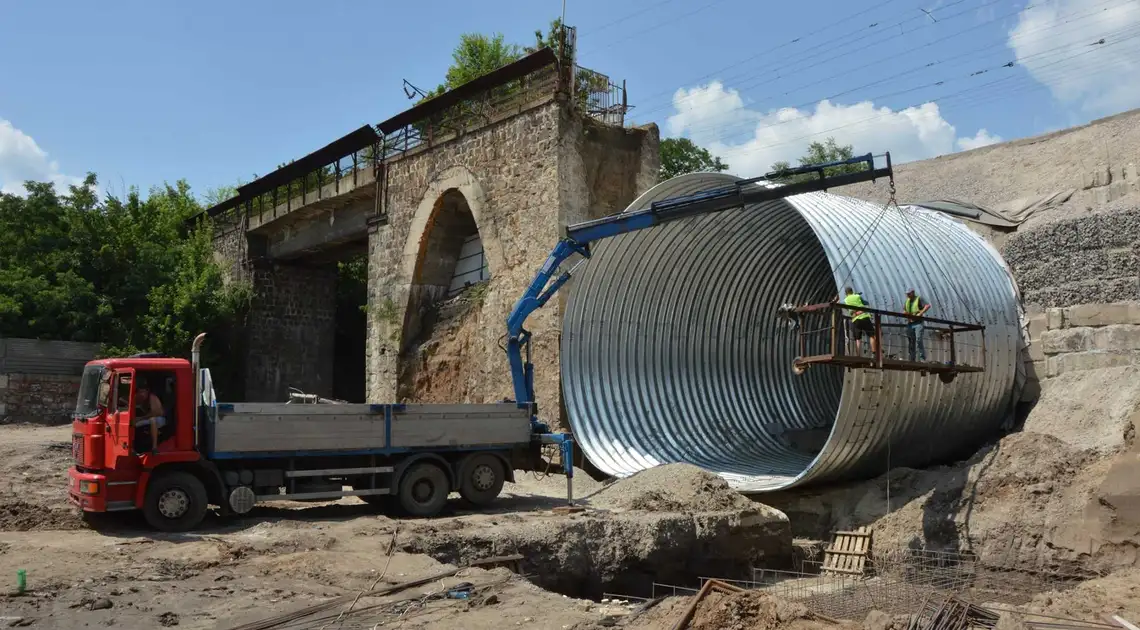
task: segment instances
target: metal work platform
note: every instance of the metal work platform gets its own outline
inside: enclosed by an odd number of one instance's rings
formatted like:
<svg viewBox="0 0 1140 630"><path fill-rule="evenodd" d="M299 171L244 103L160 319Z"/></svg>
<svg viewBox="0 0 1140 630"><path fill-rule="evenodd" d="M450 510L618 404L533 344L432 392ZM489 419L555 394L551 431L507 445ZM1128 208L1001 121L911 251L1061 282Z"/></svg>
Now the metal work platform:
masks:
<svg viewBox="0 0 1140 630"><path fill-rule="evenodd" d="M785 312L798 326L798 355L793 364L793 371L800 375L813 365L838 365L846 368L920 372L926 374L937 374L943 382L949 383L960 373L985 372L985 325L924 317L913 317L902 313L865 307L857 307L837 302L831 302L791 308ZM871 315L873 344L863 352L853 347L858 336L851 328L848 312L856 310ZM921 322L928 359L910 359L910 347L906 345L907 327L909 322ZM964 361L960 336L975 333L979 343L968 344L973 351ZM929 360L936 352L939 360Z"/></svg>

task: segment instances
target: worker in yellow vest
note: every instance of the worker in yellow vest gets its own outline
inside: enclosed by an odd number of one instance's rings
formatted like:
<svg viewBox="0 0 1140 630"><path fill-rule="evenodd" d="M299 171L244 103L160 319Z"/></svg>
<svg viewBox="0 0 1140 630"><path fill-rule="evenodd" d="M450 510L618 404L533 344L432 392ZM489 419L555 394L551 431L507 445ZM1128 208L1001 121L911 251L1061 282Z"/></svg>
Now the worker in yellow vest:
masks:
<svg viewBox="0 0 1140 630"><path fill-rule="evenodd" d="M852 335L855 341L857 354L862 354L862 339L864 335L870 339L871 349L872 354L877 353L877 341L870 313L854 309L845 309L851 321ZM850 306L861 307L871 306L863 300L861 294L854 292L853 288L847 286L843 303Z"/></svg>
<svg viewBox="0 0 1140 630"><path fill-rule="evenodd" d="M924 324L922 320L916 318L923 317L930 308L930 304L917 295L913 289L909 289L906 293L906 298L904 306L904 312L910 319L907 325L906 332L908 343L909 361L916 362L916 345L917 347L917 360L925 362L926 358L924 339Z"/></svg>

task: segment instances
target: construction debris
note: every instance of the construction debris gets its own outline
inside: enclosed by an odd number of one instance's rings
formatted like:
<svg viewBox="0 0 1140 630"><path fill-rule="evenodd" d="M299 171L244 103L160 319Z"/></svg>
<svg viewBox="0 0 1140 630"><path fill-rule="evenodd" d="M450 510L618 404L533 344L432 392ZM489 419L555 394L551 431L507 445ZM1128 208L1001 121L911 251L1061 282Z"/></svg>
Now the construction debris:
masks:
<svg viewBox="0 0 1140 630"><path fill-rule="evenodd" d="M931 593L926 599L921 610L912 618L907 630L992 630L998 623L1000 616L997 612L972 604L953 595L940 598Z"/></svg>
<svg viewBox="0 0 1140 630"><path fill-rule="evenodd" d="M862 526L853 531L838 531L833 534L832 543L825 551L822 573L826 575L844 574L853 575L863 575L867 559L871 551L872 535L872 529L866 526Z"/></svg>

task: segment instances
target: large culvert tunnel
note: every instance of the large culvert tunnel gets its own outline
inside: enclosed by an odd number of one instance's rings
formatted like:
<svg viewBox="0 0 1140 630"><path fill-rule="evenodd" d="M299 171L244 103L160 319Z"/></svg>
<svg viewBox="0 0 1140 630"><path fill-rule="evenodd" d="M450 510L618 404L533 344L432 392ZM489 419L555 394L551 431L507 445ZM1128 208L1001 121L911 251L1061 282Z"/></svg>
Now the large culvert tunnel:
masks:
<svg viewBox="0 0 1140 630"><path fill-rule="evenodd" d="M593 465L609 475L624 476L663 463L688 462L720 474L739 490L754 493L880 474L890 465L918 467L944 460L992 434L1013 410L1021 336L1015 286L1001 257L982 238L944 215L919 209L885 211L881 205L825 193L812 193L684 220L600 242L572 288L563 325L561 369L566 406L575 438ZM984 373L961 373L949 384L931 374L818 365L797 376L790 367L798 353L798 334L779 314L780 305L830 302L843 285L855 287L873 307L901 312L906 289L913 287L933 305L927 316L986 325ZM657 185L632 203L626 211L646 208L654 201L725 185L738 177L703 173L678 177ZM973 341L958 347L958 362L982 364L981 333L974 333Z"/></svg>

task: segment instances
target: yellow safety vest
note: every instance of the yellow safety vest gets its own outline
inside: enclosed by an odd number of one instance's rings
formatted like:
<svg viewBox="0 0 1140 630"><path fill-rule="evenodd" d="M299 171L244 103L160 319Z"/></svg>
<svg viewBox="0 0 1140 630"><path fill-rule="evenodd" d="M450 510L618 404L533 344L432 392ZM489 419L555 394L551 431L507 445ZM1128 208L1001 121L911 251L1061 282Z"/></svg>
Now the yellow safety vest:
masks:
<svg viewBox="0 0 1140 630"><path fill-rule="evenodd" d="M917 295L913 298L908 298L905 302L904 310L906 314L911 315L916 315L919 311L920 296Z"/></svg>
<svg viewBox="0 0 1140 630"><path fill-rule="evenodd" d="M854 293L844 297L844 304L851 306L867 306L859 293ZM851 320L854 321L869 318L871 314L856 310L851 312Z"/></svg>

